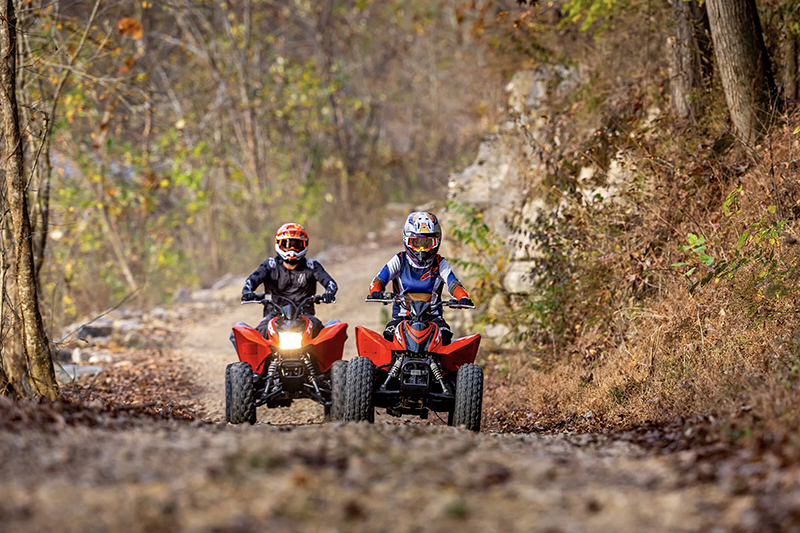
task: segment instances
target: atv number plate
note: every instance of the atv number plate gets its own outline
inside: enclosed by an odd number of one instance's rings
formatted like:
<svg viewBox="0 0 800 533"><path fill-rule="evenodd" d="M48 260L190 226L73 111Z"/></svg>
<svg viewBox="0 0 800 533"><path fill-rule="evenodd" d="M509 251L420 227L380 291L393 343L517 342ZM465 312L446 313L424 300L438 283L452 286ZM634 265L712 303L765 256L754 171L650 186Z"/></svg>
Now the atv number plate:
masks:
<svg viewBox="0 0 800 533"><path fill-rule="evenodd" d="M427 371L423 370L419 370L413 369L408 371L409 374L415 376L427 375Z"/></svg>

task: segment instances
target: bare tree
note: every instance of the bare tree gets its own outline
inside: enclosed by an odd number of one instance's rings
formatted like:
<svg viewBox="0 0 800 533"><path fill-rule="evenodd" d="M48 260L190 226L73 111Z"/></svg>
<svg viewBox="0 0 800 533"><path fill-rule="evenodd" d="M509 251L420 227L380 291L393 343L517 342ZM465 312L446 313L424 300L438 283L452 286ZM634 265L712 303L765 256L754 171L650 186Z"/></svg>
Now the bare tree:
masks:
<svg viewBox="0 0 800 533"><path fill-rule="evenodd" d="M781 39L782 73L782 83L784 90L784 94L786 98L792 100L797 98L797 87L798 83L797 76L797 43L795 34L790 28L786 27L782 30Z"/></svg>
<svg viewBox="0 0 800 533"><path fill-rule="evenodd" d="M755 0L707 0L706 4L708 13L715 53L730 115L742 141L751 145L761 139L768 127L776 89L756 7Z"/></svg>
<svg viewBox="0 0 800 533"><path fill-rule="evenodd" d="M789 100L793 100L797 98L798 92L798 59L797 34L795 28L797 21L797 13L800 8L800 4L792 2L785 6L781 13L782 16L779 39L780 43L781 82L784 97Z"/></svg>
<svg viewBox="0 0 800 533"><path fill-rule="evenodd" d="M698 110L696 95L698 91L702 90L710 76L710 43L708 35L708 19L704 9L698 4L697 0L672 0L672 15L674 26L674 35L669 39L670 55L670 91L674 116L681 118L696 118Z"/></svg>
<svg viewBox="0 0 800 533"><path fill-rule="evenodd" d="M3 128L5 140L5 161L6 195L13 226L14 279L15 301L18 308L19 327L16 331L21 335L26 364L27 384L32 394L54 398L58 397L58 391L49 343L44 327L39 307L26 182L24 171L23 143L19 125L19 117L16 94L16 67L17 23L13 0L6 0L0 3L0 107L3 117Z"/></svg>

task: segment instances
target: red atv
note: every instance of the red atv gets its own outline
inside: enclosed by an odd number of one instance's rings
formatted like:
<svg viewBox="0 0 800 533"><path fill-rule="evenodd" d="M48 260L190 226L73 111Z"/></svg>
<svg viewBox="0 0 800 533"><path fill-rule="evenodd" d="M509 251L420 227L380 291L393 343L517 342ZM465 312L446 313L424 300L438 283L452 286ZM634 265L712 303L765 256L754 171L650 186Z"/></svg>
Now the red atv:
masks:
<svg viewBox="0 0 800 533"><path fill-rule="evenodd" d="M263 405L272 408L289 406L294 399L309 398L323 405L326 419L341 418L343 398L331 392L335 389L341 390L347 365L347 361L342 361L347 325L335 320L328 322L318 335L312 338L312 323L301 313L312 303L321 303L321 296L312 296L295 305L292 301L278 296L260 295L262 299L246 303L259 303L270 307L278 313L268 324L269 337L265 338L256 330L244 324L235 324L231 336L240 361L227 366L225 378L226 388L226 421L233 424L256 423L256 408Z"/></svg>
<svg viewBox="0 0 800 533"><path fill-rule="evenodd" d="M428 418L429 411L448 412L448 425L463 426L472 431L480 431L483 385L483 370L473 363L479 349L480 335L473 335L455 340L448 345L442 345L442 335L437 325L431 321L434 313L443 307L460 308L474 308L459 305L458 300L441 301L433 304L399 295L387 294L385 299L367 299L366 302L396 303L408 312L408 317L397 326L392 341L387 341L382 335L360 326L356 327L357 350L360 356L349 361L344 386L344 420L374 422L374 407L386 408L388 414L399 417L405 414L417 415L424 419Z"/></svg>

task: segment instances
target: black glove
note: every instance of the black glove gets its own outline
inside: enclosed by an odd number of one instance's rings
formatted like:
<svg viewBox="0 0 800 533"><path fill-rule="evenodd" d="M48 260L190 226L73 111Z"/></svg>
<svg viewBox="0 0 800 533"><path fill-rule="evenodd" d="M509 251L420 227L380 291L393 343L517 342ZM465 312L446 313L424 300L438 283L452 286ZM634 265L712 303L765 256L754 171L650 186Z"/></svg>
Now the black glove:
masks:
<svg viewBox="0 0 800 533"><path fill-rule="evenodd" d="M334 302L335 300L335 294L330 292L326 292L322 294L320 299L321 303L329 304Z"/></svg>
<svg viewBox="0 0 800 533"><path fill-rule="evenodd" d="M462 297L458 302L459 306L470 307L474 307L474 303L471 299L467 297Z"/></svg>
<svg viewBox="0 0 800 533"><path fill-rule="evenodd" d="M243 292L242 294L241 301L245 302L250 301L256 301L260 299L256 293L250 292Z"/></svg>
<svg viewBox="0 0 800 533"><path fill-rule="evenodd" d="M383 300L384 298L383 292L379 291L375 291L371 293L370 293L367 299Z"/></svg>

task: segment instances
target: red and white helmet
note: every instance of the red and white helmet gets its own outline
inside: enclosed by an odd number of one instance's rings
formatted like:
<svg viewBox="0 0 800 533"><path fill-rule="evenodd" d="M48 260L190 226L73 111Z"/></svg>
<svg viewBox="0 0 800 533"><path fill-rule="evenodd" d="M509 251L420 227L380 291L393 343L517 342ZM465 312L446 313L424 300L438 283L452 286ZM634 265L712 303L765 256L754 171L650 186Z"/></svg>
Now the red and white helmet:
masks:
<svg viewBox="0 0 800 533"><path fill-rule="evenodd" d="M275 244L275 249L278 255L285 261L289 263L295 263L301 259L306 255L308 243L308 234L302 225L295 223L286 223L280 227L276 233Z"/></svg>
<svg viewBox="0 0 800 533"><path fill-rule="evenodd" d="M407 257L416 265L420 267L428 267L438 252L441 242L442 232L440 224L436 216L427 212L413 212L408 217L404 226L403 235Z"/></svg>

